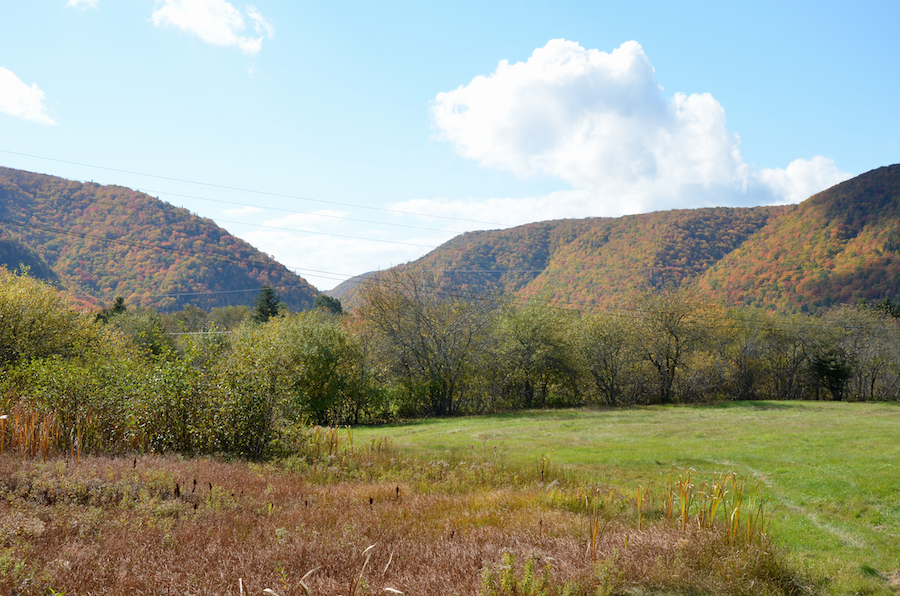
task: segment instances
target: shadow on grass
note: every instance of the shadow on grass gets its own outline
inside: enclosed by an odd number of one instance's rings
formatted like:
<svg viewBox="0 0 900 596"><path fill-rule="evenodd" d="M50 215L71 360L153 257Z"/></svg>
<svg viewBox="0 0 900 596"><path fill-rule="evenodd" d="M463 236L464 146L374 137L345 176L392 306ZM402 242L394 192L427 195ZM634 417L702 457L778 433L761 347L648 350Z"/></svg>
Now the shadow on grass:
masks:
<svg viewBox="0 0 900 596"><path fill-rule="evenodd" d="M794 402L780 401L749 401L734 401L724 402L717 404L711 407L722 409L765 410L787 410L808 407L808 402L804 402L798 401Z"/></svg>

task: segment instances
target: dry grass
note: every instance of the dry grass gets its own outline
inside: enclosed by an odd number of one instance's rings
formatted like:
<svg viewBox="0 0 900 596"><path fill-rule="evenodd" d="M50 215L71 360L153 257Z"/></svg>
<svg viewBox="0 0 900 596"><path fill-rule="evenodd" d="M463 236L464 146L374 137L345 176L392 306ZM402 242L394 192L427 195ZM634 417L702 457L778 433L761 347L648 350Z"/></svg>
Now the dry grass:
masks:
<svg viewBox="0 0 900 596"><path fill-rule="evenodd" d="M523 480L511 472L482 464L400 461L383 446L285 467L164 457L57 459L39 461L8 455L0 459L0 593L27 595L209 594L262 595L267 588L280 596L388 594L611 594L634 590L729 594L785 594L800 591L799 583L782 568L766 540L729 541L729 524L668 521L663 506L655 510L642 491L638 499L602 489Z"/></svg>

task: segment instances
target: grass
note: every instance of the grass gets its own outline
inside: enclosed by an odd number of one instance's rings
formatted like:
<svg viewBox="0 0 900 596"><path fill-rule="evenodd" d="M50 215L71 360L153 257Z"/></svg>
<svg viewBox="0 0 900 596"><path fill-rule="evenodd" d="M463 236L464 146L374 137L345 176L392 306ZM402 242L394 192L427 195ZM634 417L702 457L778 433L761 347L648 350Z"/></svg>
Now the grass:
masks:
<svg viewBox="0 0 900 596"><path fill-rule="evenodd" d="M891 594L900 564L900 498L894 466L900 465L897 405L807 403L735 403L719 407L656 407L601 411L542 411L345 430L311 429L305 455L266 464L169 457L27 457L10 453L0 456L0 594L212 594L257 595L470 594L479 596L625 594Z"/></svg>
<svg viewBox="0 0 900 596"><path fill-rule="evenodd" d="M693 469L696 480L708 480L731 470L746 478L763 480L763 495L771 501L774 511L770 528L776 542L790 553L791 566L824 579L824 591L839 594L892 592L900 575L900 404L879 404L820 402L733 402L714 407L647 407L592 411L576 410L524 412L474 418L429 420L402 425L355 429L355 441L389 438L402 453L428 459L441 458L451 461L476 457L538 468L549 455L551 473L560 477L577 478L624 489L665 486L673 470Z"/></svg>
<svg viewBox="0 0 900 596"><path fill-rule="evenodd" d="M357 596L375 594L584 596L638 591L642 593L791 594L808 591L804 579L787 571L763 535L730 539L726 519L707 524L667 517L659 506L640 510L628 495L613 489L539 479L539 473L485 462L450 462L403 458L382 441L317 458L303 457L267 465L162 457L57 459L39 460L6 455L0 461L0 593L26 596L50 594L215 594L296 596L310 594ZM644 516L640 530L635 522L638 515Z"/></svg>

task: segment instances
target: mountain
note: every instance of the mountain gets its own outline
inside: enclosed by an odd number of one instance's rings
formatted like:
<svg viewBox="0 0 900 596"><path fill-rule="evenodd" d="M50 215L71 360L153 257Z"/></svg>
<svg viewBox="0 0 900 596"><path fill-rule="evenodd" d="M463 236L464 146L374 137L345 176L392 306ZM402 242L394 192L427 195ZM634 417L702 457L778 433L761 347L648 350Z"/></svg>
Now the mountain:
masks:
<svg viewBox="0 0 900 596"><path fill-rule="evenodd" d="M51 281L71 293L74 302L86 309L110 304L116 296L124 296L127 305L154 307L163 311L179 309L190 303L207 309L217 306L251 304L263 285L272 285L291 310L309 308L318 291L280 263L206 219L142 193L121 187L71 181L61 178L0 167L0 264L16 269L21 263L30 267L30 274Z"/></svg>
<svg viewBox="0 0 900 596"><path fill-rule="evenodd" d="M656 286L695 278L766 225L787 212L790 207L757 207L753 208L712 208L659 212L614 218L595 218L542 222L501 230L468 233L458 236L421 258L399 267L404 270L433 272L445 290L470 293L503 292L526 297L541 296L557 303L579 307L612 305L635 287ZM360 287L379 275L374 273L344 282L328 293L352 308L358 302Z"/></svg>
<svg viewBox="0 0 900 596"><path fill-rule="evenodd" d="M771 222L736 250L711 267L700 279L701 286L722 297L730 304L743 304L783 310L808 310L865 299L872 301L900 296L900 164L873 170L812 196L786 215Z"/></svg>
<svg viewBox="0 0 900 596"><path fill-rule="evenodd" d="M613 218L549 221L502 230L464 233L417 260L397 267L402 270L433 272L446 291L469 293L506 292L525 298L540 297L561 305L584 307L617 305L632 289L696 279L700 286L731 305L750 305L779 310L812 310L840 303L900 297L900 164L873 170L815 195L799 205L745 208L713 208L667 211ZM349 280L329 292L351 308L358 304L362 285L378 280L378 271Z"/></svg>

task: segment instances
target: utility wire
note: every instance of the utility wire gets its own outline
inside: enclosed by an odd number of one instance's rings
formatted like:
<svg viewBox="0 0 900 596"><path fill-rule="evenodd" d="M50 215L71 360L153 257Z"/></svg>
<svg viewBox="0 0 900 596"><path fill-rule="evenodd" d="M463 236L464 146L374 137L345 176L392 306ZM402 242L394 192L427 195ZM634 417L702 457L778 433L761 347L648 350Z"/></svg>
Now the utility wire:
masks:
<svg viewBox="0 0 900 596"><path fill-rule="evenodd" d="M507 227L507 224L447 216L427 214L416 212L367 206L363 205L318 199L280 193L243 188L158 175L77 162L0 149L0 153L32 158L109 171L149 177L159 179L208 187L282 198L355 208L396 214L407 215L481 224L494 226Z"/></svg>
<svg viewBox="0 0 900 596"><path fill-rule="evenodd" d="M420 226L354 218L343 216L311 212L299 211L268 206L264 207L250 204L175 193L164 191L136 188L135 190L149 195L160 194L177 197L194 199L230 205L255 208L266 211L275 211L289 214L304 215L364 223L429 231L433 231L458 235L466 232ZM245 222L228 222L231 223L240 223L246 225L259 225ZM217 218L213 218L217 221L224 221Z"/></svg>

